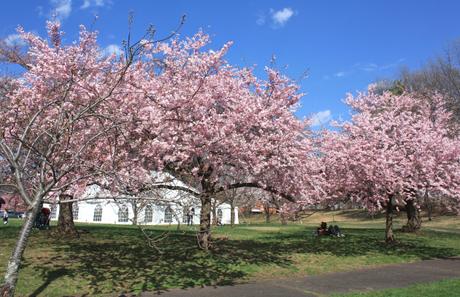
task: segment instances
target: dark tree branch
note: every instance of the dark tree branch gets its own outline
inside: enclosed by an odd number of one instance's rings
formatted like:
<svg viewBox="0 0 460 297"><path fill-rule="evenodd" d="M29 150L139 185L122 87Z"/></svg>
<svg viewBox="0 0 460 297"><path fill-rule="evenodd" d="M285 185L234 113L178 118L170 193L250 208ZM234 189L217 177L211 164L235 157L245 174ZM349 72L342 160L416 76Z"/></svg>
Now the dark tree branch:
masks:
<svg viewBox="0 0 460 297"><path fill-rule="evenodd" d="M232 184L226 187L221 187L213 193L217 193L232 189L243 188L258 188L274 194L279 196L291 202L296 202L296 199L292 196L288 194L279 191L271 187L263 187L257 183L255 182L248 182L244 183L238 183Z"/></svg>

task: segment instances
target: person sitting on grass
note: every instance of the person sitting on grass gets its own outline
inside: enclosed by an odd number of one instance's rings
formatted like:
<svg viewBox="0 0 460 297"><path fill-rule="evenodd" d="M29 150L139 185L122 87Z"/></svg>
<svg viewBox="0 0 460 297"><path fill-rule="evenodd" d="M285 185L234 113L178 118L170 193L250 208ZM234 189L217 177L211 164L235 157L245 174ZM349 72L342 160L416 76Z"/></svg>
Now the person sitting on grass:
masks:
<svg viewBox="0 0 460 297"><path fill-rule="evenodd" d="M328 231L329 235L337 237L344 237L345 235L343 234L338 226L339 225L333 225L335 226L330 225L328 229Z"/></svg>
<svg viewBox="0 0 460 297"><path fill-rule="evenodd" d="M343 237L345 236L341 231L338 225L329 225L329 228L326 222L322 222L320 226L320 227L317 228L316 232L316 236L324 235L328 235L338 237Z"/></svg>
<svg viewBox="0 0 460 297"><path fill-rule="evenodd" d="M50 218L51 210L48 208L42 208L41 213L42 211L42 229L49 229L50 225Z"/></svg>
<svg viewBox="0 0 460 297"><path fill-rule="evenodd" d="M325 222L321 222L321 223L320 227L317 228L316 233L317 236L323 235L327 235L329 234L328 231L327 223Z"/></svg>
<svg viewBox="0 0 460 297"><path fill-rule="evenodd" d="M51 212L49 208L45 208L43 207L39 213L37 215L35 219L34 226L36 228L40 230L47 229L49 229L50 219L50 214Z"/></svg>

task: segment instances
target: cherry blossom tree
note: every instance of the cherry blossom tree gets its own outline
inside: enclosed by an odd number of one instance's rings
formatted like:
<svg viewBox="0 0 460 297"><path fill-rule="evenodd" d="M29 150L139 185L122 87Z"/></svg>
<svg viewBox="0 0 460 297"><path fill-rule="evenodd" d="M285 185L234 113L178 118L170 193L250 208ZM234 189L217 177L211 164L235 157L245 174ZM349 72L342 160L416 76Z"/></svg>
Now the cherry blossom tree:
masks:
<svg viewBox="0 0 460 297"><path fill-rule="evenodd" d="M442 96L434 93L429 100L422 100L414 93L405 93L398 95L387 92L380 94L375 93L371 87L367 93L361 93L355 98L350 95L345 102L355 111L350 122L339 124L340 130L323 132L322 149L325 172L325 177L328 181L326 190L331 200L347 197L353 201L360 203L372 212L386 208L386 241L390 242L394 240L392 229L393 211L398 205L406 207L408 214L408 228L417 228L417 198L420 194L429 192L440 193L452 198L449 202L456 201L450 206L458 209L458 203L460 199L460 145L458 137L452 133L452 129L459 129L449 125L450 112L445 109Z"/></svg>
<svg viewBox="0 0 460 297"><path fill-rule="evenodd" d="M266 69L268 80L257 79L251 69L239 69L228 64L223 58L232 43L225 44L219 51L203 50L209 43L209 37L200 32L193 37L183 41L175 40L152 47L143 62L143 72L137 75L145 79L134 81L132 87L140 93L139 101L131 101L120 107L128 112L132 125L126 133L127 137L120 137L117 144L130 162L135 162L149 169L168 172L191 187L173 187L200 198L201 206L199 244L205 249L209 248L211 202L213 197L222 191L245 187L256 187L272 192L297 203L313 203L320 192L320 178L318 166L309 134L308 123L298 120L293 113L301 97L295 84L275 70ZM244 177L244 181L231 181L221 178L228 175ZM162 57L160 64L156 57ZM129 158L130 153L137 158Z"/></svg>
<svg viewBox="0 0 460 297"><path fill-rule="evenodd" d="M113 114L113 107L117 102L126 98L124 85L134 62L136 47L128 45L126 57L108 56L101 56L96 40L96 33L89 32L81 25L79 41L72 45L61 44L62 34L59 22L48 22L49 42L32 33L25 32L21 27L17 31L28 46L25 71L19 78L11 80L14 87L2 95L0 133L0 154L11 170L3 181L7 186L15 188L28 208L27 215L7 267L4 284L0 296L13 296L17 279L19 266L36 216L44 199L62 194L70 185L83 187L108 161L100 157L109 154L105 151L110 149L110 136L122 124Z"/></svg>

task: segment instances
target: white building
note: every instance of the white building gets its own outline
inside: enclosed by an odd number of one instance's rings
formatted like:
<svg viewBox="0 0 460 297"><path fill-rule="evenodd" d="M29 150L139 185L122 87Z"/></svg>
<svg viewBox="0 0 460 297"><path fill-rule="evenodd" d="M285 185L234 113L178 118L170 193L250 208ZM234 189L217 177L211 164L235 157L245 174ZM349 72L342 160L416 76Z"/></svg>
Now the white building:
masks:
<svg viewBox="0 0 460 297"><path fill-rule="evenodd" d="M82 201L73 203L73 217L75 222L113 224L133 224L137 213L136 223L150 225L187 224L188 214L191 215L193 224L199 224L200 220L200 212L201 206L198 198L183 191L163 189L148 193L139 198L114 197L95 185L88 187L84 195L81 197ZM218 221L222 224L231 224L231 205L224 203L217 206L216 214L217 212ZM51 210L51 220L58 220L59 204L56 205L47 205ZM234 224L238 224L238 209L236 206L234 210L235 218ZM179 181L176 180L171 183L182 186L187 186Z"/></svg>

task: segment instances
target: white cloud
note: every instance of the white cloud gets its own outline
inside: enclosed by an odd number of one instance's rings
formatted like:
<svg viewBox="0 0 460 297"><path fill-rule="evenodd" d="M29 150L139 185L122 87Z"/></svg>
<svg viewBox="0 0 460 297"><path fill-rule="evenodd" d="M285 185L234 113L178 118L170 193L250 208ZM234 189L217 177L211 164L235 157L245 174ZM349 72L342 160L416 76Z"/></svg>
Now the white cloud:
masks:
<svg viewBox="0 0 460 297"><path fill-rule="evenodd" d="M69 17L72 11L72 0L51 0L50 3L52 7L52 14L54 14L56 18L62 21L63 20Z"/></svg>
<svg viewBox="0 0 460 297"><path fill-rule="evenodd" d="M283 9L276 11L271 10L271 16L274 24L279 26L283 26L294 14L294 11L290 8L283 8Z"/></svg>
<svg viewBox="0 0 460 297"><path fill-rule="evenodd" d="M79 8L84 9L86 9L92 7L103 7L111 4L111 1L109 0L84 0L82 6Z"/></svg>
<svg viewBox="0 0 460 297"><path fill-rule="evenodd" d="M101 51L102 55L104 56L108 56L113 54L118 55L122 54L123 52L121 48L118 45L114 44L110 44Z"/></svg>
<svg viewBox="0 0 460 297"><path fill-rule="evenodd" d="M342 71L338 72L333 75L336 77L344 77L346 74L346 72Z"/></svg>
<svg viewBox="0 0 460 297"><path fill-rule="evenodd" d="M26 44L24 40L21 38L19 34L10 34L4 39L5 43L9 46L23 46Z"/></svg>
<svg viewBox="0 0 460 297"><path fill-rule="evenodd" d="M311 120L312 123L310 124L313 126L320 126L328 122L332 119L331 111L329 110L325 110L316 113L312 115Z"/></svg>

